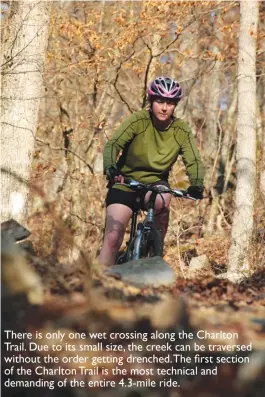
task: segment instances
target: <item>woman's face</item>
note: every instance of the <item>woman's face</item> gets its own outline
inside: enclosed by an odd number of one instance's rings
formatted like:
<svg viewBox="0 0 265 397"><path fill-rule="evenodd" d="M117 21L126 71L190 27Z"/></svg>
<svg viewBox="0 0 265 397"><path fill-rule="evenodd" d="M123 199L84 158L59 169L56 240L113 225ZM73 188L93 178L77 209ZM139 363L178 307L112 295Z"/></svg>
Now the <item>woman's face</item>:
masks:
<svg viewBox="0 0 265 397"><path fill-rule="evenodd" d="M152 106L152 110L153 114L159 121L164 122L168 121L171 117L173 114L174 110L176 106L176 101L171 99L163 98L158 98L153 101Z"/></svg>

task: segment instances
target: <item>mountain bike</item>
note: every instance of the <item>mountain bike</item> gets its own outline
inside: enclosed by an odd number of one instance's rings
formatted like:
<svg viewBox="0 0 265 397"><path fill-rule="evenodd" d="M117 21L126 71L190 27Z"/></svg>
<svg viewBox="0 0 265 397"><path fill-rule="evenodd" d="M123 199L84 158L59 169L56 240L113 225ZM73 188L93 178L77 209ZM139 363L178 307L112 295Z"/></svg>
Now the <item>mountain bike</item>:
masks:
<svg viewBox="0 0 265 397"><path fill-rule="evenodd" d="M172 189L166 186L158 186L146 185L138 181L125 178L124 183L115 183L118 185L126 186L133 190L137 193L136 202L136 206L131 217L130 236L128 241L126 244L126 249L118 254L116 263L121 264L133 260L137 260L144 257L163 256L163 242L162 231L154 226L155 214L155 202L157 195L164 193L169 193L176 197L189 199L197 201L196 199L190 196L185 190L177 189ZM141 196L150 191L151 192L150 199L147 206L147 214L145 220L137 223L137 217L141 207Z"/></svg>

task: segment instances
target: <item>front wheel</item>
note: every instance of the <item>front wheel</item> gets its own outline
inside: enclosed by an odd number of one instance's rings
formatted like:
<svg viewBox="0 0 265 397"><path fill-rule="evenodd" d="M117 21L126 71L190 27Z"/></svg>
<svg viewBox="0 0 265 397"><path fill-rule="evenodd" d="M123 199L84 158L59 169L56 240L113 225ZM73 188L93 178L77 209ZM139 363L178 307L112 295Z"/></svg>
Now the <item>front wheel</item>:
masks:
<svg viewBox="0 0 265 397"><path fill-rule="evenodd" d="M152 228L151 229L144 232L142 249L141 251L141 255L142 257L146 257L163 256L163 241L162 234L161 230L160 230Z"/></svg>

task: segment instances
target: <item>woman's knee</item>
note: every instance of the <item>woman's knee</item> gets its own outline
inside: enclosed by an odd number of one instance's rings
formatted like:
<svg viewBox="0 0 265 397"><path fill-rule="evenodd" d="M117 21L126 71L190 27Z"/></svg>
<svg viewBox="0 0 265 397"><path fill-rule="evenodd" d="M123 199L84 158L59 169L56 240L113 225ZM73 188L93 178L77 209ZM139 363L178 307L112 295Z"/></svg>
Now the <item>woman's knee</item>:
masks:
<svg viewBox="0 0 265 397"><path fill-rule="evenodd" d="M124 231L120 230L112 230L106 232L105 237L106 242L110 248L114 250L119 248L122 242L124 234Z"/></svg>
<svg viewBox="0 0 265 397"><path fill-rule="evenodd" d="M167 213L169 212L171 196L168 194L164 194L166 195L158 196L155 203L155 211L158 212L163 212Z"/></svg>
<svg viewBox="0 0 265 397"><path fill-rule="evenodd" d="M107 210L106 219L106 224L104 240L104 244L107 244L110 249L115 250L119 249L122 243L125 231L132 213L132 210L128 207L124 205L118 204L113 204L108 206Z"/></svg>
<svg viewBox="0 0 265 397"><path fill-rule="evenodd" d="M154 207L156 212L163 211L163 210L167 212L168 211L170 206L171 196L170 194L159 194L156 196L155 205ZM146 197L145 198L145 207L148 208L148 204L150 199L150 193L147 193Z"/></svg>

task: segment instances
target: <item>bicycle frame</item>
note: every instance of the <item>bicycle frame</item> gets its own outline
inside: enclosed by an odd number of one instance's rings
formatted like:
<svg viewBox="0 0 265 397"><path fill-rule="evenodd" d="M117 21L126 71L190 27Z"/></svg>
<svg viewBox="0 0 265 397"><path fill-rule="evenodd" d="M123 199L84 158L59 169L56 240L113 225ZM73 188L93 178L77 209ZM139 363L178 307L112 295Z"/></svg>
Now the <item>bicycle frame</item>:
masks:
<svg viewBox="0 0 265 397"><path fill-rule="evenodd" d="M139 182L133 180L129 180L130 184L131 185L127 185L125 181L124 185L128 186L137 191L139 187L142 189L146 189L146 192L151 191L151 193L148 205L146 218L144 222L137 225L137 218L140 208L140 195L137 196L136 201L137 204L131 218L131 224L129 241L127 243L127 248L121 259L123 261L137 260L140 258L141 250L141 244L143 237L144 233L151 230L154 224L155 212L154 210L156 197L158 194L165 193L170 193L177 197L182 197L189 198L193 200L197 200L189 196L186 191L177 189L173 190L169 188L164 190L160 190L155 187L150 186L146 186ZM119 264L119 257L118 262Z"/></svg>
<svg viewBox="0 0 265 397"><path fill-rule="evenodd" d="M142 236L145 231L150 229L154 222L155 213L154 212L155 201L156 197L160 192L152 192L149 200L147 214L146 218L144 223L138 224L137 230L136 231L137 223L137 219L139 208L137 208L133 211L131 224L130 235L126 255L126 260L136 259L134 260L140 259L140 245L142 240ZM138 195L136 201L139 206L140 198ZM144 226L141 229L139 226L142 225ZM130 252L133 250L133 253Z"/></svg>

